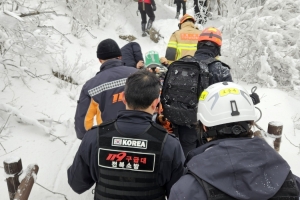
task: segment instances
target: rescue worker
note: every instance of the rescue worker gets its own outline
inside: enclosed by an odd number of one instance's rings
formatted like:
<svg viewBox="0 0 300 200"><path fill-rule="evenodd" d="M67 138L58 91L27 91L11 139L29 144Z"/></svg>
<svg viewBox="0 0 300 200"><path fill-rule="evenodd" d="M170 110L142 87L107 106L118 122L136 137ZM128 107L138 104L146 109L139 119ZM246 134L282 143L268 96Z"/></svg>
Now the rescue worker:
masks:
<svg viewBox="0 0 300 200"><path fill-rule="evenodd" d="M165 200L165 196L169 194L171 187L183 174L184 155L179 142L173 135L169 134L159 125L152 121L152 116L160 99L160 85L158 77L154 74L146 70L137 70L139 71L129 76L126 82L123 101L126 106L126 110L120 111L116 120L105 122L87 132L84 137L72 164L68 170L68 183L75 192L80 194L89 189L96 183L95 190L95 200L101 200L124 199Z"/></svg>
<svg viewBox="0 0 300 200"><path fill-rule="evenodd" d="M222 36L222 35L221 31L214 27L209 27L205 29L204 29L200 35L198 39L197 50L194 56L197 60L201 61L205 61L209 63L208 65L209 67L209 71L212 75L209 80L209 85L219 82L228 81L233 82L232 77L230 73L230 67L226 64L222 62L219 60L219 56L221 56Z"/></svg>
<svg viewBox="0 0 300 200"><path fill-rule="evenodd" d="M177 60L182 57L188 55L194 55L195 51L197 50L197 46L198 38L201 32L201 31L196 28L195 25L195 19L191 16L187 14L185 14L180 20L179 26L179 30L175 31L172 35L167 46L165 58L168 60L169 64L174 61Z"/></svg>
<svg viewBox="0 0 300 200"><path fill-rule="evenodd" d="M135 67L135 68L139 69L144 67L144 59L140 44L136 42L129 42L121 48L122 60L125 66Z"/></svg>
<svg viewBox="0 0 300 200"><path fill-rule="evenodd" d="M175 18L178 19L180 14L181 6L182 4L183 13L183 17L186 13L186 1L188 0L174 0L174 4L176 4L177 10Z"/></svg>
<svg viewBox="0 0 300 200"><path fill-rule="evenodd" d="M156 11L156 5L155 0L138 0L138 9L140 12L142 20L141 25L143 34L142 32L142 35L143 37L147 36L146 31L150 31L149 30L152 26L153 23L155 19L155 16L154 11ZM147 16L146 16L147 14L149 18L148 23L147 22Z"/></svg>
<svg viewBox="0 0 300 200"><path fill-rule="evenodd" d="M135 68L124 66L121 57L121 52L117 43L111 39L105 39L99 43L97 50L97 57L101 64L100 71L83 85L77 105L75 117L75 129L78 139L82 139L85 133L92 128L94 119L95 116L98 125L104 121L116 118L118 110L125 109L123 102L122 104L121 93L123 92L126 79L131 74L138 70Z"/></svg>
<svg viewBox="0 0 300 200"><path fill-rule="evenodd" d="M213 27L210 27L203 30L198 38L197 49L194 56L197 60L208 63L208 70L211 75L209 79L209 85L220 82L226 81L233 82L232 77L230 71L230 67L216 58L221 55L222 36L221 32L217 29ZM201 144L200 138L196 131L195 127L180 126L172 123L173 134L174 133L178 136L184 152L186 156L190 150L194 149Z"/></svg>
<svg viewBox="0 0 300 200"><path fill-rule="evenodd" d="M258 137L254 137L251 128L256 118L254 104L245 89L239 85L231 82L222 82L211 85L201 94L198 106L198 111L197 118L199 121L199 128L204 130L203 138L207 139L207 143L189 152L186 162L185 161L188 172L172 187L169 200L180 200L184 199L193 200L226 200L236 199L243 200L291 199L299 199L300 178L292 174L290 167L286 161L264 140Z"/></svg>

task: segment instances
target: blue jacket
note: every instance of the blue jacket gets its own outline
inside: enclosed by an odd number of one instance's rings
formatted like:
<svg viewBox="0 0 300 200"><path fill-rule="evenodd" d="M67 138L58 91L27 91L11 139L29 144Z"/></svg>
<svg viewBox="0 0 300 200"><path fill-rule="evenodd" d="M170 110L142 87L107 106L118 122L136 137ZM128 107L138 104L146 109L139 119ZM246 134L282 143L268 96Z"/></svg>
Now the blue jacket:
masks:
<svg viewBox="0 0 300 200"><path fill-rule="evenodd" d="M233 82L232 77L230 73L230 69L222 64L222 62L216 62L209 64L209 72L213 75L209 80L209 85L211 85L215 83L227 81L228 82ZM194 57L198 60L201 61L201 60L205 60L211 57L215 57L207 50L198 49L195 53Z"/></svg>
<svg viewBox="0 0 300 200"><path fill-rule="evenodd" d="M275 195L282 185L288 175L290 168L287 162L273 149L262 139L255 137L253 138L247 138L223 139L212 141L189 152L186 162L186 167L200 178L232 197L242 200L265 200L270 198ZM169 200L180 200L184 199L193 200L203 200L207 199L206 195L202 187L191 174L185 174L172 188ZM300 187L300 179L295 176L299 189Z"/></svg>
<svg viewBox="0 0 300 200"><path fill-rule="evenodd" d="M84 137L74 159L73 163L68 170L68 183L75 192L80 194L91 188L99 179L98 159L97 154L98 150L97 141L97 127L87 132ZM183 166L185 158L179 142L174 136L168 134L162 153L159 174L157 182L159 185L165 187L168 195L172 186L184 173L184 168ZM149 126L152 119L152 115L141 111L133 111L126 110L120 111L116 122L119 129L126 137L131 137L144 132Z"/></svg>
<svg viewBox="0 0 300 200"><path fill-rule="evenodd" d="M127 77L138 70L135 68L123 66L122 60L116 59L111 59L102 64L99 71L96 76L87 81L82 88L77 107L75 117L75 129L78 139L82 139L87 130L91 129L93 125L94 117L96 115L97 124L101 124L103 121L107 121L116 118L119 110L125 109L125 106L122 101L122 94Z"/></svg>
<svg viewBox="0 0 300 200"><path fill-rule="evenodd" d="M136 64L141 60L144 61L143 56L140 45L138 43L134 42L131 42L125 45L121 48L122 60L123 61L125 66L128 66L136 68Z"/></svg>

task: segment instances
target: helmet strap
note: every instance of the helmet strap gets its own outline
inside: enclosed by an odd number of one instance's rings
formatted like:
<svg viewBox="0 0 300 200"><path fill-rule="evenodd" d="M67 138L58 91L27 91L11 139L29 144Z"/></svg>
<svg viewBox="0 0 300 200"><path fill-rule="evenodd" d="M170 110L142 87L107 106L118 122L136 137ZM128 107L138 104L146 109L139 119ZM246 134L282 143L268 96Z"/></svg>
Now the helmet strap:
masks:
<svg viewBox="0 0 300 200"><path fill-rule="evenodd" d="M240 123L235 123L229 126L225 124L226 125L221 125L213 127L208 128L208 130L204 133L204 137L208 138L217 136L234 135L234 136L241 135L244 133L246 133L249 131L250 127L249 127L247 122L238 122Z"/></svg>

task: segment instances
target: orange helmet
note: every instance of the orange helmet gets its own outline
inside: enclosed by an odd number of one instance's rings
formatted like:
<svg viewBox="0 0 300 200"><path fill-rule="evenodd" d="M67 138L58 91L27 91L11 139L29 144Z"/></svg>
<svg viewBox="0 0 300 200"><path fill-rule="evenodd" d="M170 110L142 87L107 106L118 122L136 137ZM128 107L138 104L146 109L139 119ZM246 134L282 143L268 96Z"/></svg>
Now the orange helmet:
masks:
<svg viewBox="0 0 300 200"><path fill-rule="evenodd" d="M222 44L222 36L221 31L214 27L210 27L205 29L204 29L200 35L198 39L198 42L203 41L210 41L215 43L219 46L223 45Z"/></svg>
<svg viewBox="0 0 300 200"><path fill-rule="evenodd" d="M195 20L191 15L185 14L180 20L180 24L184 23L186 20L191 19L192 19L195 24Z"/></svg>

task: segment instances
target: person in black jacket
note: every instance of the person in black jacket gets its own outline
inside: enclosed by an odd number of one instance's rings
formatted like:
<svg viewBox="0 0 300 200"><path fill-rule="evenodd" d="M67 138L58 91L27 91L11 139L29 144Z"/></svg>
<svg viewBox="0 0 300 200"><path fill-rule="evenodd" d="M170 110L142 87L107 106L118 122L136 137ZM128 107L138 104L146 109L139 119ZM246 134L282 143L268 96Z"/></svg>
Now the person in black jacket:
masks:
<svg viewBox="0 0 300 200"><path fill-rule="evenodd" d="M68 182L71 188L77 193L81 194L92 187L96 182L95 193L95 199L98 200L104 199L108 200L117 199L136 199L151 200L149 199L165 200L165 196L168 196L172 186L182 175L184 171L183 165L184 161L184 155L178 139L174 136L168 133L160 125L156 124L152 121L152 116L160 99L160 83L155 74L143 69L129 76L126 82L123 100L126 106L126 110L120 111L116 120L105 122L89 131L85 135L74 159L73 163L68 170Z"/></svg>
<svg viewBox="0 0 300 200"><path fill-rule="evenodd" d="M125 45L121 48L122 60L123 61L125 66L128 66L140 69L141 68L144 66L144 59L140 44L136 42L129 42L129 43Z"/></svg>
<svg viewBox="0 0 300 200"><path fill-rule="evenodd" d="M152 26L153 21L154 23L155 17L154 11L156 11L156 7L155 0L139 0L138 3L138 10L140 11L142 20L141 24L142 30L142 35L144 38L147 34L146 33ZM149 19L148 24L147 22L147 18L146 14L148 15ZM146 25L147 23L147 27Z"/></svg>
<svg viewBox="0 0 300 200"><path fill-rule="evenodd" d="M174 4L176 4L177 10L175 18L178 19L180 14L181 6L182 4L183 13L183 17L186 13L186 1L188 0L174 0Z"/></svg>
<svg viewBox="0 0 300 200"><path fill-rule="evenodd" d="M168 200L181 200L185 199L190 200L230 200L235 199L244 200L291 199L298 200L300 196L299 192L300 184L300 178L293 174L288 163L264 140L258 137L253 137L253 133L251 129L256 118L255 109L254 105L259 102L259 96L255 93L248 95L247 91L239 85L232 82L222 82L211 85L202 93L198 105L198 111L197 118L199 121L199 129L204 130L203 137L207 143L189 152L186 162L188 172L177 181L173 186ZM256 96L255 101L253 101L253 96Z"/></svg>
<svg viewBox="0 0 300 200"><path fill-rule="evenodd" d="M211 75L209 79L209 85L220 82L226 81L233 82L232 77L230 71L230 67L216 58L221 55L222 36L221 32L217 29L213 27L209 27L204 29L200 35L198 40L197 49L194 56L197 60L205 62L208 64L208 70ZM178 133L180 142L184 152L186 156L189 151L195 148L200 145L199 141L199 137L196 132L195 127L189 127L185 126L175 125L173 129L173 133Z"/></svg>

